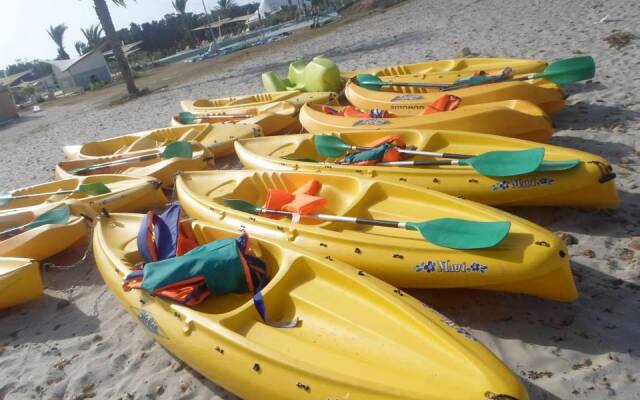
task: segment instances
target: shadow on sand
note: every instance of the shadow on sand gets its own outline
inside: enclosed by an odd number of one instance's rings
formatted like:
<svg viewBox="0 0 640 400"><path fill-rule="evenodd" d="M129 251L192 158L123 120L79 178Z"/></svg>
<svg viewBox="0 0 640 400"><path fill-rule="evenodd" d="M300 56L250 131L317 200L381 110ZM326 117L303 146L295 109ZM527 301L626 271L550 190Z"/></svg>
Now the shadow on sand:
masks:
<svg viewBox="0 0 640 400"><path fill-rule="evenodd" d="M527 343L577 351L587 354L598 355L610 352L622 352L637 351L639 345L636 339L640 332L635 320L631 322L628 317L636 312L640 302L640 286L614 278L604 273L577 262L571 262L580 297L576 302L564 303L544 300L524 295L468 290L411 290L410 293L449 317L461 325L489 333L499 338L520 340Z"/></svg>
<svg viewBox="0 0 640 400"><path fill-rule="evenodd" d="M95 333L99 326L99 321L96 317L87 315L79 309L73 302L45 294L38 300L8 309L0 312L0 344L10 346L32 343L45 343L52 340L59 340L79 336L87 336Z"/></svg>
<svg viewBox="0 0 640 400"><path fill-rule="evenodd" d="M597 103L590 103L581 101L574 104L567 105L563 111L554 116L555 127L559 130L573 130L596 129L602 128L611 129L617 126L625 126L627 122L639 120L640 116L640 112L631 110L624 106L620 105L608 105Z"/></svg>
<svg viewBox="0 0 640 400"><path fill-rule="evenodd" d="M606 142L594 139L590 139L577 136L553 136L549 144L560 146L592 153L607 158L607 160L613 163L618 163L621 158L630 156L635 154L635 151L633 147L623 143L610 142Z"/></svg>

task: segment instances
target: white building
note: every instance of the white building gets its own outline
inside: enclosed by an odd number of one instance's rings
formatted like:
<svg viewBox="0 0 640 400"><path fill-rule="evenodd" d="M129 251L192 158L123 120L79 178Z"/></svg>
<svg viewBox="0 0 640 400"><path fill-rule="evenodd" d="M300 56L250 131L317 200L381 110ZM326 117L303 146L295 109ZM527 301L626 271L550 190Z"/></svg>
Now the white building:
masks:
<svg viewBox="0 0 640 400"><path fill-rule="evenodd" d="M76 59L47 61L52 67L53 74L60 89L64 91L68 91L87 88L92 81L111 82L111 74L102 52L98 48L87 53Z"/></svg>
<svg viewBox="0 0 640 400"><path fill-rule="evenodd" d="M18 117L18 115L14 101L10 92L8 88L4 86L0 85L0 125L7 121L12 119Z"/></svg>

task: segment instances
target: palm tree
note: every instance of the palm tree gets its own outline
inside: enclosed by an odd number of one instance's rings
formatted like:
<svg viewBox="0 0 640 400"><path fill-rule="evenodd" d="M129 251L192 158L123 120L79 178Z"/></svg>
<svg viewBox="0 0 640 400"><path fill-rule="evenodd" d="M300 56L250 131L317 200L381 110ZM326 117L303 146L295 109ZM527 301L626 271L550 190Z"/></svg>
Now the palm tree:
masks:
<svg viewBox="0 0 640 400"><path fill-rule="evenodd" d="M236 4L234 0L218 0L217 3L217 9L220 13L221 14L226 17L232 8L236 7Z"/></svg>
<svg viewBox="0 0 640 400"><path fill-rule="evenodd" d="M103 31L100 25L93 25L86 29L80 28L87 41L87 45L89 49L93 49L99 45L103 41L101 36Z"/></svg>
<svg viewBox="0 0 640 400"><path fill-rule="evenodd" d="M84 54L89 50L87 44L81 41L76 41L74 44L74 46L78 54L78 55L82 56Z"/></svg>
<svg viewBox="0 0 640 400"><path fill-rule="evenodd" d="M174 8L179 14L183 16L186 15L186 5L188 0L176 0L171 2Z"/></svg>
<svg viewBox="0 0 640 400"><path fill-rule="evenodd" d="M111 48L118 63L129 94L132 96L136 96L140 94L140 92L135 84L132 72L127 59L124 54L120 41L118 39L109 10L107 5L106 0L94 0L94 8L106 35L106 40ZM118 6L126 7L126 0L112 0L112 2Z"/></svg>
<svg viewBox="0 0 640 400"><path fill-rule="evenodd" d="M56 44L58 47L58 55L57 59L63 60L66 59L71 59L64 49L63 42L64 33L68 27L64 24L60 24L56 26L50 26L47 32L51 38Z"/></svg>
<svg viewBox="0 0 640 400"><path fill-rule="evenodd" d="M176 0L171 2L174 8L180 15L180 19L184 29L185 33L185 37L189 45L193 44L193 41L190 29L191 29L191 25L189 16L186 11L186 7L188 0Z"/></svg>

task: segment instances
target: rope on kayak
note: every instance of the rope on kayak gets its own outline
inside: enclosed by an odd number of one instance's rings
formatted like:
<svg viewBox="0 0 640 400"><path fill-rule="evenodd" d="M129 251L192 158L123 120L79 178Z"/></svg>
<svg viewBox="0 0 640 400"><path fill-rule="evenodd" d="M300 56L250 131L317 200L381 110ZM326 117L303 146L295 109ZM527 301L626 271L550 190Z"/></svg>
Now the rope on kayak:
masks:
<svg viewBox="0 0 640 400"><path fill-rule="evenodd" d="M95 220L89 216L83 213L80 213L80 216L84 218L89 223L88 232L89 239L88 240L88 244L81 257L76 261L69 265L57 265L51 262L47 262L42 264L44 268L62 270L67 270L75 268L83 263L91 252L93 239L93 230L95 226ZM103 209L103 213L107 210Z"/></svg>
<svg viewBox="0 0 640 400"><path fill-rule="evenodd" d="M589 161L588 163L594 164L599 168L601 175L602 176L598 179L599 183L605 183L615 178L616 176L611 166L601 162L602 161Z"/></svg>

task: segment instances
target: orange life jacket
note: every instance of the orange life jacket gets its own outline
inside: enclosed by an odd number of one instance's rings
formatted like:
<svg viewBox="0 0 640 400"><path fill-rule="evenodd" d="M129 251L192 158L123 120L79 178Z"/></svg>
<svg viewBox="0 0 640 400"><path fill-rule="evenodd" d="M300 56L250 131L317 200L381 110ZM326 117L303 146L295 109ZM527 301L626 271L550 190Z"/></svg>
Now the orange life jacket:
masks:
<svg viewBox="0 0 640 400"><path fill-rule="evenodd" d="M268 189L267 196L263 208L273 210L279 210L288 211L302 215L317 213L328 201L321 197L315 196L322 186L317 180L311 180L296 190L292 193L278 189ZM278 219L284 216L264 214L269 218Z"/></svg>
<svg viewBox="0 0 640 400"><path fill-rule="evenodd" d="M457 108L460 104L462 100L461 98L453 95L442 95L431 104L427 106L423 110L420 115L426 115L434 113L439 112L451 111Z"/></svg>

